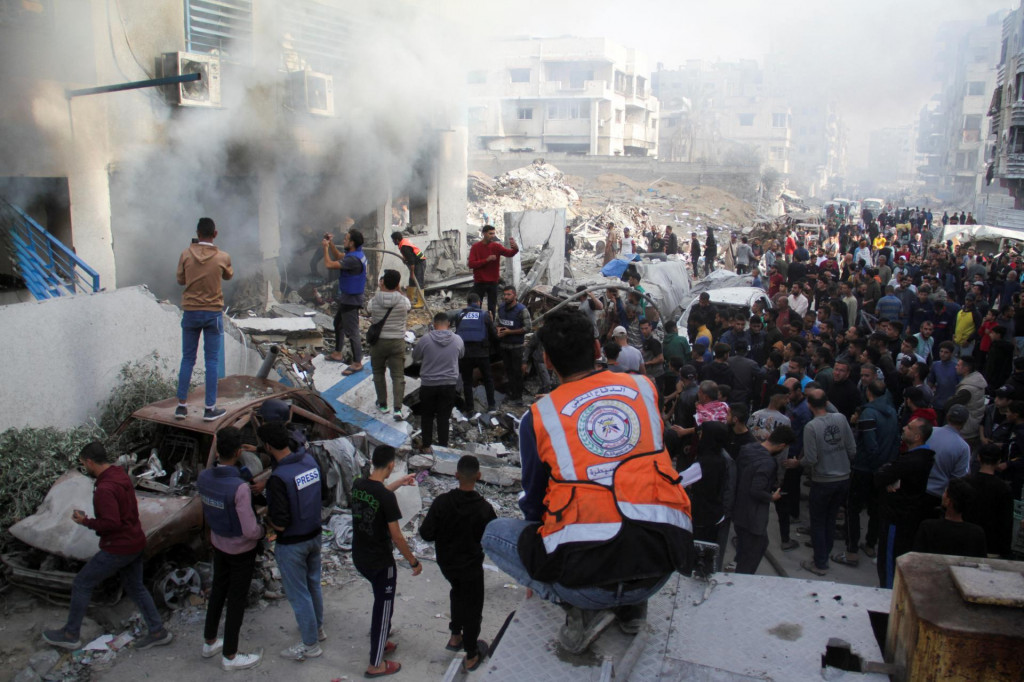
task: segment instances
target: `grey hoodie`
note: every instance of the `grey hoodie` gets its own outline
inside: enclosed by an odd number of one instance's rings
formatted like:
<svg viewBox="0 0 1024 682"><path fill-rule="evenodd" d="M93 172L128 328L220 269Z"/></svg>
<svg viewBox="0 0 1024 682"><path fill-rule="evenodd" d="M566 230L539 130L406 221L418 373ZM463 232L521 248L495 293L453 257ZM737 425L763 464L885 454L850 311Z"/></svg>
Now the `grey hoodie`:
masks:
<svg viewBox="0 0 1024 682"><path fill-rule="evenodd" d="M422 386L456 386L459 376L459 360L464 354L464 344L463 339L449 329L433 330L421 337L414 348L412 356L414 362L421 362L420 378Z"/></svg>

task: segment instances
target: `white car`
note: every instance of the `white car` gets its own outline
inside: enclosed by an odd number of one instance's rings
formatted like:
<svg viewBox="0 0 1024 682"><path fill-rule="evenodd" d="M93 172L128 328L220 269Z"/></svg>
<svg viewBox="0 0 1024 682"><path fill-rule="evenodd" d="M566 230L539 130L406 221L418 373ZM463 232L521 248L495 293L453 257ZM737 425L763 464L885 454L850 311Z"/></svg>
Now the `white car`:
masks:
<svg viewBox="0 0 1024 682"><path fill-rule="evenodd" d="M765 290L755 287L727 287L707 291L711 304L716 310L731 313L742 310L749 314L753 304L757 301L762 301L765 311L774 307ZM677 321L677 326L681 333L686 333L688 320L691 312L698 304L699 297L691 300Z"/></svg>

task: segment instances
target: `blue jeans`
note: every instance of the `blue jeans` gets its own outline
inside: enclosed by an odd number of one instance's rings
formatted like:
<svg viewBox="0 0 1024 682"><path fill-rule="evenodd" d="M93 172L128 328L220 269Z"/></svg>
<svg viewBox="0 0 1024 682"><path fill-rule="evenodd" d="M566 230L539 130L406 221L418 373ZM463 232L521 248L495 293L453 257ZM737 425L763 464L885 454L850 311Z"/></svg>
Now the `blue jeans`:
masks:
<svg viewBox="0 0 1024 682"><path fill-rule="evenodd" d="M660 590L672 575L668 574L653 587L628 590L599 587L567 587L558 583L544 583L531 578L518 554L518 540L524 530L535 531L537 524L520 519L499 518L489 523L482 538L482 545L486 553L496 565L522 585L533 590L541 598L556 603L567 603L585 610L601 610L643 603Z"/></svg>
<svg viewBox="0 0 1024 682"><path fill-rule="evenodd" d="M318 641L318 628L323 625L323 602L321 588L321 539L319 535L312 539L294 544L275 543L275 555L282 578L282 582L286 595L295 615L304 644L308 646L316 645Z"/></svg>
<svg viewBox="0 0 1024 682"><path fill-rule="evenodd" d="M817 568L828 569L830 555L833 547L838 510L848 497L850 481L848 479L834 482L812 482L809 495L809 511L814 563Z"/></svg>
<svg viewBox="0 0 1024 682"><path fill-rule="evenodd" d="M184 311L181 324L182 330L182 357L178 380L177 399L182 405L186 402L193 369L196 361L200 333L203 337L205 366L205 407L215 407L217 399L217 385L219 369L219 356L223 326L223 317L221 312L205 311Z"/></svg>
<svg viewBox="0 0 1024 682"><path fill-rule="evenodd" d="M112 554L100 549L78 573L73 582L69 612L65 631L76 638L80 633L80 628L94 588L115 574L119 574L124 591L135 602L141 613L150 633L163 631L163 624L152 597L143 584L143 572L142 553L124 555Z"/></svg>

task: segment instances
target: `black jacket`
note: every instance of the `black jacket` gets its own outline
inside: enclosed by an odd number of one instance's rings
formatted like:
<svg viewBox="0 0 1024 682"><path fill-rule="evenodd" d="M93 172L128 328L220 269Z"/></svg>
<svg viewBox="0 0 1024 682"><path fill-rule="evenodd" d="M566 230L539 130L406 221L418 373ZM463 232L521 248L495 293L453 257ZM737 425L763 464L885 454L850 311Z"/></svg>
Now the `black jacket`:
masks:
<svg viewBox="0 0 1024 682"><path fill-rule="evenodd" d="M760 443L751 443L742 447L736 460L737 478L735 499L733 509L733 522L736 526L756 535L766 535L772 494L776 486L778 464L776 460Z"/></svg>
<svg viewBox="0 0 1024 682"><path fill-rule="evenodd" d="M425 540L435 542L438 564L444 570L458 570L481 567L484 555L480 542L487 524L497 516L493 508L478 492L455 489L441 495L434 500L420 528L420 536Z"/></svg>
<svg viewBox="0 0 1024 682"><path fill-rule="evenodd" d="M702 367L700 373L701 380L709 380L713 381L717 384L724 384L728 385L732 388L736 386L736 377L729 364L715 361L713 361Z"/></svg>
<svg viewBox="0 0 1024 682"><path fill-rule="evenodd" d="M934 461L935 451L924 447L919 447L899 454L896 459L885 464L875 473L874 482L879 492L879 509L882 517L891 523L916 527L934 505L934 500L927 494L927 483ZM895 484L898 480L900 486L893 492L888 492L887 487Z"/></svg>

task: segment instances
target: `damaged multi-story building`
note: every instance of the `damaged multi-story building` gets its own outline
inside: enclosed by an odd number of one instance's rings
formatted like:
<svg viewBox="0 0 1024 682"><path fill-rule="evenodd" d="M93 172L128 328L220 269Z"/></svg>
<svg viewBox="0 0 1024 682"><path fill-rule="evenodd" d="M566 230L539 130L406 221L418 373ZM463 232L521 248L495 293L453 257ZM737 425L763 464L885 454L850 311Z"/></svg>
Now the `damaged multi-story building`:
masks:
<svg viewBox="0 0 1024 682"><path fill-rule="evenodd" d="M662 123L659 135L660 156L663 160L708 163L733 163L754 157L763 167L771 167L787 178L790 186L810 196L820 196L839 187L846 172L846 136L838 106L834 99L822 98L819 93L805 94L799 79L793 78L793 65L784 65L777 55L770 55L764 69L755 59L732 62L711 62L691 59L678 69L666 69L660 63L654 75L654 88L662 107Z"/></svg>
<svg viewBox="0 0 1024 682"><path fill-rule="evenodd" d="M988 114L991 119L991 138L992 146L989 165L987 169L987 178L997 181L1013 198L1013 208L1001 211L1000 224L1016 227L1024 227L1024 144L1024 2L1019 7L1008 14L1003 20L995 90L992 94Z"/></svg>
<svg viewBox="0 0 1024 682"><path fill-rule="evenodd" d="M936 41L935 75L942 81L941 91L935 95L922 107L918 123L917 151L922 157L918 168L924 194L977 214L988 205L996 206L1005 192L989 192L985 182L990 147L988 143L990 126L986 116L996 85L996 71L1002 23L1006 10L990 14L982 23L965 24L955 23L942 27Z"/></svg>
<svg viewBox="0 0 1024 682"><path fill-rule="evenodd" d="M521 151L606 156L658 156L659 104L650 87L651 74L646 55L603 38L564 37L499 40L489 43L486 51L476 55L467 75L470 133L479 149L502 152Z"/></svg>
<svg viewBox="0 0 1024 682"><path fill-rule="evenodd" d="M321 236L330 231L337 239L351 223L363 230L368 244L395 250L387 236L395 226L409 227L435 264L451 264L465 258L467 135L462 106L449 98L444 57L417 28L435 19L407 2L350 3L339 0L28 0L0 3L0 196L5 200L1 268L9 300L25 300L23 273L9 263L18 260L14 223L34 222L43 244L49 234L95 272L102 289L145 283L163 297L177 296L173 273L177 253L187 245L200 215L216 219L219 243L230 252L241 275L260 273L269 281L296 288L314 273ZM91 92L89 88L142 81L137 89ZM200 78L149 88L153 79L195 76ZM394 267L400 261L374 259L374 267Z"/></svg>

